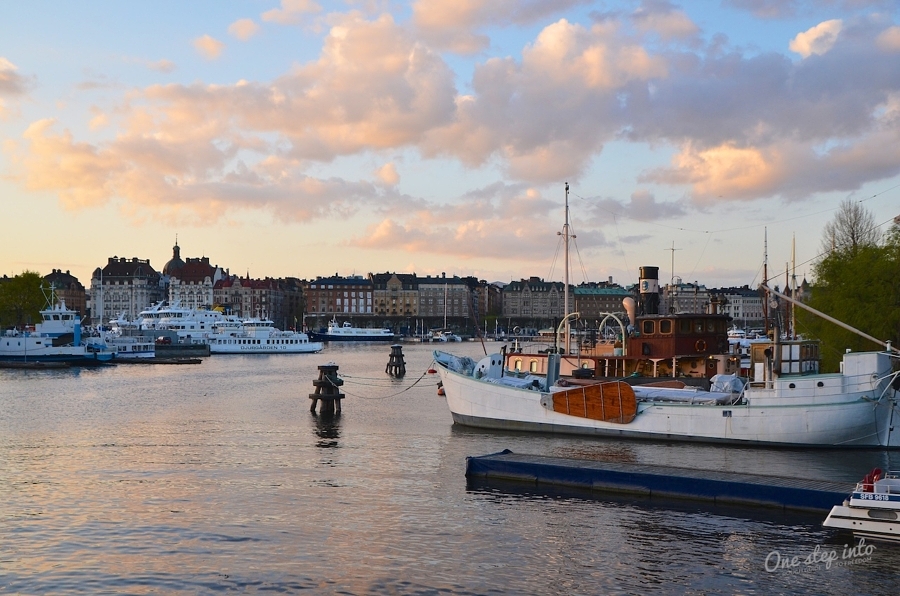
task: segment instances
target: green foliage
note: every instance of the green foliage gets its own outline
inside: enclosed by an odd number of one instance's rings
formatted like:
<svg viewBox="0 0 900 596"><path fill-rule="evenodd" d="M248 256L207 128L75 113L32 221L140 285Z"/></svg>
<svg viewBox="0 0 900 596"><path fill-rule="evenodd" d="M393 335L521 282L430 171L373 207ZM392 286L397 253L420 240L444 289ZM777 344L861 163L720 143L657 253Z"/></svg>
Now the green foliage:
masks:
<svg viewBox="0 0 900 596"><path fill-rule="evenodd" d="M900 243L887 243L881 246L873 245L857 246L855 250L835 251L817 264L815 270L816 283L812 287L808 305L878 339L891 342L896 346L900 345ZM837 371L844 350L863 351L879 349L878 345L802 309L797 309L798 332L821 340L822 371Z"/></svg>
<svg viewBox="0 0 900 596"><path fill-rule="evenodd" d="M34 324L40 321L40 310L46 306L46 300L41 289L43 279L39 273L31 271L24 272L0 284L0 323L1 327L15 326L19 327L30 324Z"/></svg>

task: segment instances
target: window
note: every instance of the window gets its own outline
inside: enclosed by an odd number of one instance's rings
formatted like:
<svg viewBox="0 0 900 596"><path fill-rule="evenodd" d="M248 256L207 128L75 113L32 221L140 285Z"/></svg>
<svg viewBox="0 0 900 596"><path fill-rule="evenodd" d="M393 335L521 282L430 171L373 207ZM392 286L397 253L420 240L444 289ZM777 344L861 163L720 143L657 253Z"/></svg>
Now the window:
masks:
<svg viewBox="0 0 900 596"><path fill-rule="evenodd" d="M667 319L660 321L659 330L661 334L672 334L672 321Z"/></svg>
<svg viewBox="0 0 900 596"><path fill-rule="evenodd" d="M646 320L642 322L642 327L641 332L646 335L655 334L655 321L650 320Z"/></svg>

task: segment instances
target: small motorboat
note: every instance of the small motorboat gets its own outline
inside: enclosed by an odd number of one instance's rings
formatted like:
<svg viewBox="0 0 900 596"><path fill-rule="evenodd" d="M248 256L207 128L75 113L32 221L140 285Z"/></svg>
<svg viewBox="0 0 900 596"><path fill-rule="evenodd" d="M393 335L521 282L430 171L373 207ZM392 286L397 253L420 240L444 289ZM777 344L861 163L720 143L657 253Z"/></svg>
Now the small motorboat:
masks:
<svg viewBox="0 0 900 596"><path fill-rule="evenodd" d="M851 530L855 535L877 540L900 541L900 472L890 472L883 474L881 469L875 468L863 478L843 504L834 506L824 522L823 526Z"/></svg>

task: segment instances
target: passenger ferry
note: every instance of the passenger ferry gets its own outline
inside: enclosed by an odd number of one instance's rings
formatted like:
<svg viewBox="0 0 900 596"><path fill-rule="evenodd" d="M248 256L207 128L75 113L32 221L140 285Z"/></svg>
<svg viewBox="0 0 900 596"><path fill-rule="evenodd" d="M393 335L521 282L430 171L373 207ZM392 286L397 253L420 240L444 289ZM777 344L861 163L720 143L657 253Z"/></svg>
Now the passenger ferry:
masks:
<svg viewBox="0 0 900 596"><path fill-rule="evenodd" d="M239 325L227 321L215 326L214 331L208 335L208 342L211 354L242 354L253 353L262 354L317 353L323 349L323 344L319 342L311 342L307 333L291 331L281 331L274 327L274 323L270 319L246 319Z"/></svg>

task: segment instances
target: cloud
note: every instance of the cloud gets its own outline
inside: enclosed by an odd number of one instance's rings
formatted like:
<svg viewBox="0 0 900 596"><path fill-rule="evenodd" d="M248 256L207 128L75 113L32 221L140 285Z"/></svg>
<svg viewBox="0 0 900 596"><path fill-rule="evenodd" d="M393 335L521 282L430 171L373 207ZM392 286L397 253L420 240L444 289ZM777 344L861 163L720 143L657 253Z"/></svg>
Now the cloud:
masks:
<svg viewBox="0 0 900 596"><path fill-rule="evenodd" d="M670 219L683 216L688 212L682 203L659 203L653 193L645 189L638 189L631 194L630 201L626 203L618 200L609 198L588 200L587 223L592 226L603 226L617 219L623 218L645 222Z"/></svg>
<svg viewBox="0 0 900 596"><path fill-rule="evenodd" d="M25 94L27 87L26 79L17 73L17 67L11 62L0 55L0 96L4 95L11 96Z"/></svg>
<svg viewBox="0 0 900 596"><path fill-rule="evenodd" d="M213 60L218 58L226 46L223 42L218 41L209 35L204 35L193 40L193 45L196 50L208 60Z"/></svg>
<svg viewBox="0 0 900 596"><path fill-rule="evenodd" d="M724 5L747 11L759 18L766 19L771 19L786 18L794 16L798 11L799 0L723 0Z"/></svg>
<svg viewBox="0 0 900 596"><path fill-rule="evenodd" d="M261 20L268 22L272 22L283 25L295 25L300 24L305 16L309 14L315 14L322 11L322 6L311 0L281 0L281 8L277 9L272 9L261 14Z"/></svg>
<svg viewBox="0 0 900 596"><path fill-rule="evenodd" d="M843 27L843 22L838 19L825 21L806 31L798 34L793 38L789 44L789 49L799 54L804 58L806 58L813 54L820 55L824 54L830 50L834 45Z"/></svg>
<svg viewBox="0 0 900 596"><path fill-rule="evenodd" d="M598 23L589 28L561 20L544 28L532 44L523 49L521 64L509 58L492 58L476 68L472 83L473 94L457 98L457 116L453 124L431 131L422 147L427 154L440 155L451 154L471 165L480 165L495 157L500 158L513 178L533 182L546 182L578 175L606 140L614 137L622 125L618 115L621 110L619 93L668 75L665 58L653 55L623 34L614 23Z"/></svg>
<svg viewBox="0 0 900 596"><path fill-rule="evenodd" d="M383 184L390 186L395 186L400 182L400 177L393 163L387 163L376 171L376 176Z"/></svg>
<svg viewBox="0 0 900 596"><path fill-rule="evenodd" d="M246 18L235 21L227 27L228 33L234 37L242 41L246 41L255 35L259 31L259 27L252 19Z"/></svg>
<svg viewBox="0 0 900 596"><path fill-rule="evenodd" d="M487 49L491 39L479 31L489 26L500 27L532 24L555 14L563 13L570 8L582 4L589 4L586 0L464 0L417 0L412 7L412 24L431 46L462 54L473 54Z"/></svg>
<svg viewBox="0 0 900 596"><path fill-rule="evenodd" d="M892 26L879 34L876 40L877 46L881 49L888 52L900 52L900 26Z"/></svg>
<svg viewBox="0 0 900 596"><path fill-rule="evenodd" d="M146 63L147 67L152 70L165 73L169 73L174 71L177 67L172 61L164 59L160 60Z"/></svg>
<svg viewBox="0 0 900 596"><path fill-rule="evenodd" d="M366 249L393 250L444 255L470 260L488 257L531 262L544 262L552 254L562 220L562 204L545 199L538 190L526 186L497 183L471 192L448 203L411 206L370 226L365 235L352 240L351 245ZM504 229L504 234L497 234L497 229Z"/></svg>
<svg viewBox="0 0 900 596"><path fill-rule="evenodd" d="M683 11L677 10L667 3L657 4L649 3L636 10L632 15L632 19L638 29L643 32L653 32L659 35L663 40L684 39L692 38L698 34L699 28Z"/></svg>

